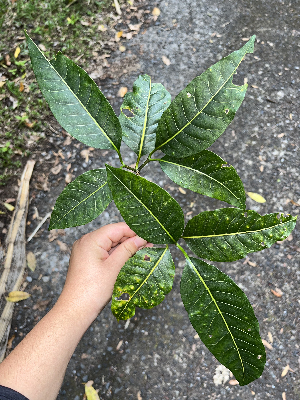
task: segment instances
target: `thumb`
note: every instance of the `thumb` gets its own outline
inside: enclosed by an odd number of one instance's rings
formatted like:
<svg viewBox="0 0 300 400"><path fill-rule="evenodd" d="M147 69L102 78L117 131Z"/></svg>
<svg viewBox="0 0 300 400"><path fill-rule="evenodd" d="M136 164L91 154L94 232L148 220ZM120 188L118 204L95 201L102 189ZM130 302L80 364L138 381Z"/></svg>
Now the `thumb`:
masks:
<svg viewBox="0 0 300 400"><path fill-rule="evenodd" d="M147 241L143 239L138 236L133 237L126 240L118 246L108 258L108 262L115 267L119 267L120 270L125 263L125 262L129 260L129 258L133 256L137 251L147 244Z"/></svg>

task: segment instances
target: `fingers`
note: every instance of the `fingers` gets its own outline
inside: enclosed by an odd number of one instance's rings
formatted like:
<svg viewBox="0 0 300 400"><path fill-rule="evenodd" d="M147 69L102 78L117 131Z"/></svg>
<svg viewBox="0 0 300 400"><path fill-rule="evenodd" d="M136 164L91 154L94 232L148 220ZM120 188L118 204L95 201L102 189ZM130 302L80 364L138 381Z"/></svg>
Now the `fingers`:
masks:
<svg viewBox="0 0 300 400"><path fill-rule="evenodd" d="M140 249L146 245L147 245L147 241L137 236L135 236L128 239L119 245L111 254L107 260L107 261L112 267L117 268L118 268L119 271L121 268L125 263L131 257Z"/></svg>

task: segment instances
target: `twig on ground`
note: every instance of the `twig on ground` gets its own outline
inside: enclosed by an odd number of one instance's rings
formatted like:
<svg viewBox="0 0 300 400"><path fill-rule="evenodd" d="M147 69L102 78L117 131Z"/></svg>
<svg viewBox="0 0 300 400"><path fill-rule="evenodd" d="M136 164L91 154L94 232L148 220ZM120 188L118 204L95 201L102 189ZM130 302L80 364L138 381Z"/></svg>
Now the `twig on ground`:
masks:
<svg viewBox="0 0 300 400"><path fill-rule="evenodd" d="M45 215L45 216L33 232L29 237L27 240L27 244L32 239L41 227L45 222L51 215L51 213L50 212Z"/></svg>

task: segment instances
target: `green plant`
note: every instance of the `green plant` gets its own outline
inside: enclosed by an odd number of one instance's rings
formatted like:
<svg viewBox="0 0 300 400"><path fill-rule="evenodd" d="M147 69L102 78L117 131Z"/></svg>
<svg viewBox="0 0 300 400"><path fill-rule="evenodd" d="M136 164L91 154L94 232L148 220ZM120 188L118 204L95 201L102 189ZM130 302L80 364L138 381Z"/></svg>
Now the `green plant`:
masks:
<svg viewBox="0 0 300 400"><path fill-rule="evenodd" d="M224 58L195 79L171 102L171 96L161 84L153 83L148 75L141 75L134 84L132 93L126 93L119 118L115 114L110 104L87 73L59 52L53 60L48 61L26 33L32 65L40 88L58 122L73 136L87 145L103 149L114 149L119 156L121 167L117 168L110 166L85 172L66 187L57 199L51 218L49 229L77 226L90 222L103 212L110 202L114 201L126 223L141 237L155 244L166 244L165 248L140 249L124 266L120 272L115 285L112 300L112 312L118 320L133 317L136 307L149 309L162 302L165 296L172 288L175 268L168 245L176 245L184 254L186 263L181 279L180 291L183 303L193 326L206 346L219 361L231 370L241 385L246 385L260 376L264 368L266 353L259 334L259 325L252 308L245 294L229 277L212 265L188 255L178 242L182 237L197 256L212 261L234 261L242 258L248 253L268 248L276 241L285 239L295 227L296 217L274 213L262 216L254 211L246 210L244 187L236 171L217 155L206 149L222 134L234 117L245 96L247 85L237 86L232 83L233 76L245 55L253 52L255 35L243 47ZM195 192L227 202L234 207L203 212L192 218L184 228L184 216L180 205L163 188L139 176L145 165L155 161L159 162L162 169L174 182ZM122 139L137 155L135 168L124 164L120 151ZM161 158L151 158L158 149L166 155ZM126 109L130 111L131 116L124 115ZM140 161L147 154L146 161Z"/></svg>

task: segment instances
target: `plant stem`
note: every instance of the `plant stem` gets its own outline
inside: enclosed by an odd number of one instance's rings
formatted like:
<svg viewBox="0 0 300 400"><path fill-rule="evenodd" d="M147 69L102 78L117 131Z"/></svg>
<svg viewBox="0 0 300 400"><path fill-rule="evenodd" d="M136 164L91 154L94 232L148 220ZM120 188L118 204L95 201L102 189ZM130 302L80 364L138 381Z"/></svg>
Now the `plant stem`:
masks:
<svg viewBox="0 0 300 400"><path fill-rule="evenodd" d="M150 154L148 157L142 165L138 168L138 172L140 172L142 169L143 168L150 162L153 161L160 161L160 159L151 159L150 156Z"/></svg>
<svg viewBox="0 0 300 400"><path fill-rule="evenodd" d="M176 246L180 249L183 254L184 254L185 258L189 260L189 256L188 255L182 247L177 243L176 242Z"/></svg>
<svg viewBox="0 0 300 400"><path fill-rule="evenodd" d="M135 173L139 171L135 168L129 166L125 164L124 165L123 163L122 168L124 168L134 171Z"/></svg>

